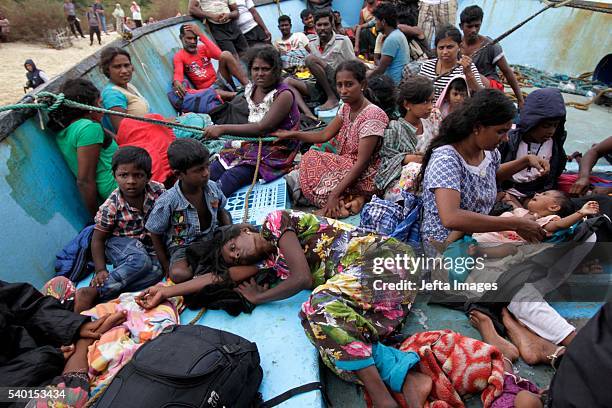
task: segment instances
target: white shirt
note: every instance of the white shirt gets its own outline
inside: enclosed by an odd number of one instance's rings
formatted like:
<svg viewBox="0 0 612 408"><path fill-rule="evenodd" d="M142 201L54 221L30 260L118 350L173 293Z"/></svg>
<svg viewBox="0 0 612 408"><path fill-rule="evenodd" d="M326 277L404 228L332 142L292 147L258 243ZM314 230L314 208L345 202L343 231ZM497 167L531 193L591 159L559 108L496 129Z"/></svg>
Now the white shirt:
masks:
<svg viewBox="0 0 612 408"><path fill-rule="evenodd" d="M244 34L250 31L258 25L253 16L249 10L255 6L253 0L236 0L237 9L239 13L239 18L238 16L237 23L241 32Z"/></svg>
<svg viewBox="0 0 612 408"><path fill-rule="evenodd" d="M276 40L274 45L281 54L285 53L292 50L300 49L304 49L309 44L309 40L307 36L302 32L291 33L293 34L286 40L280 39Z"/></svg>

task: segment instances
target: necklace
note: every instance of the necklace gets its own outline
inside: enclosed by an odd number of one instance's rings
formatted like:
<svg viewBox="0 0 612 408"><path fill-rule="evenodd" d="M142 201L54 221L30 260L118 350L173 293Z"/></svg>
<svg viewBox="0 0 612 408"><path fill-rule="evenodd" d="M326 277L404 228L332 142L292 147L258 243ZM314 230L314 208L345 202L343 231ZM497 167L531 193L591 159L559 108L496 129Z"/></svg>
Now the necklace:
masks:
<svg viewBox="0 0 612 408"><path fill-rule="evenodd" d="M532 154L536 156L537 156L540 150L544 143L538 144L537 150L535 152L533 151L531 146L531 142L529 142L528 145L528 154Z"/></svg>

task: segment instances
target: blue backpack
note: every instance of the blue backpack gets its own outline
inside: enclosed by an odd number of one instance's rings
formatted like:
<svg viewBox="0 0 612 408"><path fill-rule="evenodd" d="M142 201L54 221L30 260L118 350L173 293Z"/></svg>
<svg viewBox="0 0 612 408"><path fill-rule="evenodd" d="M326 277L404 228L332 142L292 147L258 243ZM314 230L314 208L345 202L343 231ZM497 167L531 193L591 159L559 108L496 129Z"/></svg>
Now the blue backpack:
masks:
<svg viewBox="0 0 612 408"><path fill-rule="evenodd" d="M184 113L192 112L195 113L209 113L219 106L223 104L223 102L214 89L209 88L193 93L186 93L183 98L179 97L173 90L167 93L168 98L173 107L178 111Z"/></svg>
<svg viewBox="0 0 612 408"><path fill-rule="evenodd" d="M56 256L55 266L56 276L63 276L76 283L80 281L94 271L94 265L91 261L90 248L91 239L93 234L94 224L86 227L61 250Z"/></svg>

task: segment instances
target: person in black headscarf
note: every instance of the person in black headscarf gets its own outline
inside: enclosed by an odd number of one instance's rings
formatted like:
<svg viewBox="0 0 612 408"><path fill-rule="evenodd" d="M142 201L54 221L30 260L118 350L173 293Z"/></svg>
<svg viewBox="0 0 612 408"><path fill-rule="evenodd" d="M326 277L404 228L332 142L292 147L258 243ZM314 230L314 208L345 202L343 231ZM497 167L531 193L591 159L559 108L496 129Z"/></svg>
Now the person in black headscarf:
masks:
<svg viewBox="0 0 612 408"><path fill-rule="evenodd" d="M26 73L27 81L24 90L26 90L30 88L34 89L43 84L49 81L48 77L42 70L38 69L32 59L25 60L24 66L27 72Z"/></svg>

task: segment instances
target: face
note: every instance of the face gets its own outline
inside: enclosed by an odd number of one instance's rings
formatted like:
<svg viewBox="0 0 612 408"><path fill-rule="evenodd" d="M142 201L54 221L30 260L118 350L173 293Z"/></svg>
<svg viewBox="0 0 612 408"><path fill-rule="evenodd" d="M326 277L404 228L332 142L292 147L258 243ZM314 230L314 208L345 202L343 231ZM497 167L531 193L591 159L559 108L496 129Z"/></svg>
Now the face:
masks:
<svg viewBox="0 0 612 408"><path fill-rule="evenodd" d="M32 72L33 70L33 66L30 64L25 64L25 66L26 70Z"/></svg>
<svg viewBox="0 0 612 408"><path fill-rule="evenodd" d="M474 22L465 23L460 26L463 32L466 42L471 43L475 42L478 38L479 32L482 22L480 21L472 21Z"/></svg>
<svg viewBox="0 0 612 408"><path fill-rule="evenodd" d="M508 140L507 133L511 128L513 121L509 121L503 124L491 126L486 126L478 125L475 129L473 135L475 139L477 146L481 149L490 151L495 149L499 144Z"/></svg>
<svg viewBox="0 0 612 408"><path fill-rule="evenodd" d="M255 58L252 65L251 70L251 76L254 84L263 88L269 88L275 85L277 79L273 72L272 66L267 62L259 58Z"/></svg>
<svg viewBox="0 0 612 408"><path fill-rule="evenodd" d="M425 119L429 117L433 109L433 105L434 93L432 93L424 102L420 103L413 103L406 101L404 103L404 108L408 111L412 112L415 116L421 119Z"/></svg>
<svg viewBox="0 0 612 408"><path fill-rule="evenodd" d="M542 193L536 193L534 197L528 202L527 207L529 211L536 213L555 213L559 211L561 207L558 202L558 193L553 190L549 190Z"/></svg>
<svg viewBox="0 0 612 408"><path fill-rule="evenodd" d="M384 28L384 25L382 21L378 19L376 19L375 26L377 32L383 32Z"/></svg>
<svg viewBox="0 0 612 408"><path fill-rule="evenodd" d="M185 32L181 40L182 42L183 48L188 52L194 54L197 52L197 48L198 40L197 36L191 31L185 31Z"/></svg>
<svg viewBox="0 0 612 408"><path fill-rule="evenodd" d="M314 27L314 18L312 14L309 14L309 15L302 19L303 24L308 28L310 28Z"/></svg>
<svg viewBox="0 0 612 408"><path fill-rule="evenodd" d="M281 21L278 27L280 31L283 36L288 36L290 35L292 26L290 21Z"/></svg>
<svg viewBox="0 0 612 408"><path fill-rule="evenodd" d="M560 122L559 120L543 120L529 132L529 138L538 143L543 143L553 137Z"/></svg>
<svg viewBox="0 0 612 408"><path fill-rule="evenodd" d="M458 59L459 48L459 44L452 39L447 37L447 38L440 40L437 45L436 48L438 58L446 62L450 62L455 63Z"/></svg>
<svg viewBox="0 0 612 408"><path fill-rule="evenodd" d="M458 91L454 89L451 89L448 95L448 100L452 110L453 109L454 109L463 103L467 97L467 92L462 91Z"/></svg>
<svg viewBox="0 0 612 408"><path fill-rule="evenodd" d="M128 57L124 55L118 55L114 57L109 66L109 74L111 82L119 86L124 86L131 81L133 73L133 66Z"/></svg>
<svg viewBox="0 0 612 408"><path fill-rule="evenodd" d="M225 243L221 250L221 254L225 263L230 266L245 265L252 265L261 260L262 256L257 239L258 235L256 232L251 231L247 228L243 228L238 236ZM233 276L232 280L236 280Z"/></svg>
<svg viewBox="0 0 612 408"><path fill-rule="evenodd" d="M333 31L331 22L329 17L325 17L323 18L319 18L316 23L315 27L317 34L322 42L328 42L332 37Z"/></svg>
<svg viewBox="0 0 612 408"><path fill-rule="evenodd" d="M339 94L344 103L354 103L358 101L362 98L363 94L362 88L364 87L364 84L359 82L354 76L352 72L346 71L339 71L336 75L336 87Z"/></svg>
<svg viewBox="0 0 612 408"><path fill-rule="evenodd" d="M209 179L209 163L207 160L205 163L191 167L184 172L179 172L178 177L182 184L195 188L201 187L207 183Z"/></svg>
<svg viewBox="0 0 612 408"><path fill-rule="evenodd" d="M334 16L336 25L341 25L342 21L341 19L341 15L338 13L334 13Z"/></svg>
<svg viewBox="0 0 612 408"><path fill-rule="evenodd" d="M127 198L138 198L144 193L145 187L149 179L144 171L140 169L133 163L119 165L114 173L117 184L122 194Z"/></svg>

